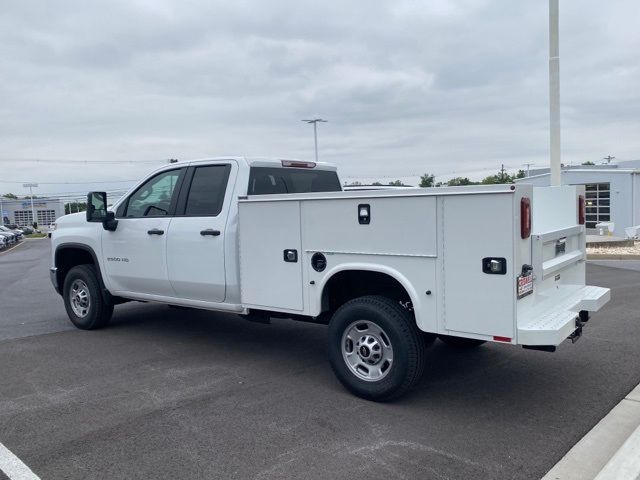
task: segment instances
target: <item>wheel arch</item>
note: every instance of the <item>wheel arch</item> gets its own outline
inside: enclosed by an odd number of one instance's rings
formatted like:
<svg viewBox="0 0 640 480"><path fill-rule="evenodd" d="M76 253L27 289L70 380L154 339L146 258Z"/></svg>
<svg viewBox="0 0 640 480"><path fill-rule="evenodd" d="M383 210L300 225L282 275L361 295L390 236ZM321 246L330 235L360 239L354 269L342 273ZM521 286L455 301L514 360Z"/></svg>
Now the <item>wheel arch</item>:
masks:
<svg viewBox="0 0 640 480"><path fill-rule="evenodd" d="M395 269L384 265L363 263L349 263L336 266L327 273L320 284L320 296L318 305L321 312L331 311L346 301L359 296L370 295L382 295L394 297L398 295L405 296L413 305L417 305L418 297L417 293L407 278ZM363 280L365 285L353 285L354 280ZM339 290L342 294L335 297L335 292ZM336 299L339 304L335 304Z"/></svg>
<svg viewBox="0 0 640 480"><path fill-rule="evenodd" d="M95 252L90 246L84 244L74 243L64 243L57 246L55 252L54 259L56 270L56 279L61 295L65 278L70 269L78 265L93 264L96 269L99 285L104 294L109 294L104 283L99 261Z"/></svg>

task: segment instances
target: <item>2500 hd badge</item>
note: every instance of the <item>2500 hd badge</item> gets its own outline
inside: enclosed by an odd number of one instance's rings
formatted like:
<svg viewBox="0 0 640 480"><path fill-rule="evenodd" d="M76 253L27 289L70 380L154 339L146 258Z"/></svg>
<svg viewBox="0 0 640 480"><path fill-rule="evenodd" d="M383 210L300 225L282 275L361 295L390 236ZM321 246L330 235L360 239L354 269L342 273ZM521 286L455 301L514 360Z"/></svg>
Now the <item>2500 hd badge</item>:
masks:
<svg viewBox="0 0 640 480"><path fill-rule="evenodd" d="M128 258L120 257L107 257L107 261L114 262L121 262L128 263L129 261L129 259Z"/></svg>

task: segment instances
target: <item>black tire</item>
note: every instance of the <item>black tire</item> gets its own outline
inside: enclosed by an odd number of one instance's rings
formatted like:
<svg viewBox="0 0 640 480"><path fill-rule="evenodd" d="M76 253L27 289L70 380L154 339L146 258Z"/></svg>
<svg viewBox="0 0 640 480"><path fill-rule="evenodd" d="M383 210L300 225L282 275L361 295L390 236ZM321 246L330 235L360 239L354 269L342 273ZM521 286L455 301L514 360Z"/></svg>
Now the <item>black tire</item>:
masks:
<svg viewBox="0 0 640 480"><path fill-rule="evenodd" d="M439 339L443 342L449 346L456 348L463 349L468 349L475 348L487 342L482 340L467 338L453 336L443 335L439 335Z"/></svg>
<svg viewBox="0 0 640 480"><path fill-rule="evenodd" d="M351 300L340 307L334 314L329 324L328 335L330 364L336 376L349 391L358 396L369 400L386 401L400 397L410 390L421 377L424 369L425 339L417 327L413 315L396 301L380 296L365 296ZM360 321L371 322L382 330L382 335L392 347L393 358L380 380L365 380L356 374L346 360L346 355L359 354L360 350L356 351L352 341L346 336L354 327ZM348 353L347 343L351 343L351 354Z"/></svg>
<svg viewBox="0 0 640 480"><path fill-rule="evenodd" d="M66 310L69 318L74 325L78 328L86 330L90 330L104 327L108 324L112 316L114 307L110 304L105 303L97 276L96 268L92 265L80 265L72 268L67 274L64 281L63 292L63 297ZM86 286L86 293L90 301L86 309L86 314L83 316L78 314L77 310L84 307L80 306L74 306L72 302L72 288L76 281L81 282Z"/></svg>

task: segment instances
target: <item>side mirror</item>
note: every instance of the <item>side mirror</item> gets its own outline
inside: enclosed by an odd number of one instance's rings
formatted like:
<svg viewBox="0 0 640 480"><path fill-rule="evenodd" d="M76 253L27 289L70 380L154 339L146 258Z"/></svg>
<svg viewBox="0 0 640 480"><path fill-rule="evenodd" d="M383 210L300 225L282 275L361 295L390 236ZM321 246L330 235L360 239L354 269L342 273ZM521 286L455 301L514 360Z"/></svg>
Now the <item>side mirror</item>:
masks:
<svg viewBox="0 0 640 480"><path fill-rule="evenodd" d="M115 231L117 227L118 222L115 218L114 212L107 210L107 197L106 192L89 192L87 199L87 205L86 218L88 222L102 223L104 229L110 231Z"/></svg>
<svg viewBox="0 0 640 480"><path fill-rule="evenodd" d="M107 213L107 197L106 192L90 192L87 197L87 203L86 218L87 222L91 222L102 223L106 219Z"/></svg>

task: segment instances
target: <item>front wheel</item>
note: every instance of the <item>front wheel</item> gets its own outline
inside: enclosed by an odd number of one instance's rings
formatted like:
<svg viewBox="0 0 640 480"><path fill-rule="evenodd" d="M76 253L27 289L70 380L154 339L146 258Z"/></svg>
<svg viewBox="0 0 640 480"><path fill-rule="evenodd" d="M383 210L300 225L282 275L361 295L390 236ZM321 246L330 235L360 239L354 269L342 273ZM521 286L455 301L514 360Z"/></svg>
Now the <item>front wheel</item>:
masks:
<svg viewBox="0 0 640 480"><path fill-rule="evenodd" d="M78 328L88 330L100 328L106 326L110 320L113 313L113 305L107 304L102 295L96 271L94 265L79 265L71 269L67 274L64 281L63 292L64 303L69 319Z"/></svg>
<svg viewBox="0 0 640 480"><path fill-rule="evenodd" d="M369 400L384 401L396 398L404 394L413 387L422 375L424 363L425 341L417 327L413 315L396 301L380 296L366 296L354 299L346 303L335 312L329 324L329 357L332 368L340 382L350 391L356 395Z"/></svg>

